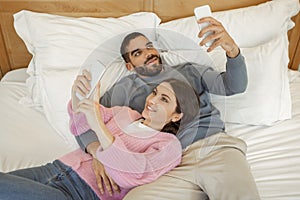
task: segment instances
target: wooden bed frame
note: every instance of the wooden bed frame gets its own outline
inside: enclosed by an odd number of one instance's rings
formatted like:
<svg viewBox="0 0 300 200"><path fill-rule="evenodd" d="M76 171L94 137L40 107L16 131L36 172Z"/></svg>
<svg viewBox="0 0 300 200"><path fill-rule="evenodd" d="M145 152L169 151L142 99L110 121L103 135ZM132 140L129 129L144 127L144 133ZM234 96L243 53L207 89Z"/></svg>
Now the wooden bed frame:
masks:
<svg viewBox="0 0 300 200"><path fill-rule="evenodd" d="M58 0L32 0L28 1L18 0L0 0L0 79L10 70L27 67L31 57L22 41L16 33L13 27L13 14L24 9L39 12L43 12L68 16L73 16L78 17L82 16L99 17L117 17L141 11L148 11L155 12L164 22L179 18L193 15L193 11L194 7L206 4L210 5L213 11L218 11L244 7L261 3L266 2L266 0L227 0L225 4L223 0L203 0L199 1L195 0ZM300 13L292 19L296 22L296 27L289 32L289 38L290 42L289 51L290 60L289 67L291 69L297 70L300 62Z"/></svg>

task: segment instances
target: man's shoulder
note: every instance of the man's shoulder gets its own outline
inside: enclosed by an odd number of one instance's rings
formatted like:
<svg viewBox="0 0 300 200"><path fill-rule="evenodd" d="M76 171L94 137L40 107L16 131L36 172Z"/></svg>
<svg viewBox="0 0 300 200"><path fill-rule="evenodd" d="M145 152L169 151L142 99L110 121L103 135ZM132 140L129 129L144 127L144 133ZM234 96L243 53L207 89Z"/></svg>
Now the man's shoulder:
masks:
<svg viewBox="0 0 300 200"><path fill-rule="evenodd" d="M202 65L197 63L189 62L185 62L187 63L183 63L173 66L171 66L171 68L177 70L181 72L190 71L195 71L195 70L199 72L203 72L207 70L208 69L214 69L210 66Z"/></svg>
<svg viewBox="0 0 300 200"><path fill-rule="evenodd" d="M143 82L136 73L134 73L126 76L117 81L111 89L116 89L120 90L129 91L133 90L141 85Z"/></svg>
<svg viewBox="0 0 300 200"><path fill-rule="evenodd" d="M121 78L120 80L116 82L117 86L119 84L125 84L126 82L126 84L135 82L138 77L135 73L131 73L133 74L130 74Z"/></svg>
<svg viewBox="0 0 300 200"><path fill-rule="evenodd" d="M196 68L194 67L201 68L208 68L211 66L208 66L192 62L183 62L185 63L181 63L173 66L170 66L171 68L176 69L193 68Z"/></svg>

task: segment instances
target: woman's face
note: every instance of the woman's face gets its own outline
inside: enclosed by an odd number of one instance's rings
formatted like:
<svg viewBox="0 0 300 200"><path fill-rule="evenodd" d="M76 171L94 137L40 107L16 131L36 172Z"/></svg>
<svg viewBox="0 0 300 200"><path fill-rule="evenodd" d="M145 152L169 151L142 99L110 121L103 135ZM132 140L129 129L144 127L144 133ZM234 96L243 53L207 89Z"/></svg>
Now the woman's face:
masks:
<svg viewBox="0 0 300 200"><path fill-rule="evenodd" d="M175 93L174 92L170 84L166 82L163 82L157 86L153 91L146 99L144 110L143 109L142 115L145 119L144 124L147 125L152 128L157 130L161 130L165 125L171 121L175 122L181 119L182 115L182 113L176 113L175 110L177 106Z"/></svg>

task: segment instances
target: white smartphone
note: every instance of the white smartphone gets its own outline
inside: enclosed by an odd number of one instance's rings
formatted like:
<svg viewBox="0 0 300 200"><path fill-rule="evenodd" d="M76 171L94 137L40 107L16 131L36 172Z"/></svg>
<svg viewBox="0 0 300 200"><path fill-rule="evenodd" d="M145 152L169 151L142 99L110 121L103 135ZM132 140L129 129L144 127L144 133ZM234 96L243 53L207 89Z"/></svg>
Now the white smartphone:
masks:
<svg viewBox="0 0 300 200"><path fill-rule="evenodd" d="M76 95L81 101L84 98L89 98L91 94L92 94L97 84L102 77L105 72L106 68L104 64L99 60L97 60L93 63L88 65L81 68L80 73L82 73L83 69L85 69L89 71L91 75L91 79L92 78L90 82L91 88L90 92L85 97L81 96L79 93L76 93Z"/></svg>
<svg viewBox="0 0 300 200"><path fill-rule="evenodd" d="M205 6L201 6L194 9L194 13L196 18L196 20L200 20L198 19L205 17L212 16L211 10L209 5L203 5ZM203 28L204 28L208 26L210 24L208 23L200 23L202 24L198 24L200 32ZM209 35L213 33L214 32L208 31L210 32L205 33L201 39L201 40L205 38ZM208 42L205 45L205 46L210 47L214 41L212 40Z"/></svg>

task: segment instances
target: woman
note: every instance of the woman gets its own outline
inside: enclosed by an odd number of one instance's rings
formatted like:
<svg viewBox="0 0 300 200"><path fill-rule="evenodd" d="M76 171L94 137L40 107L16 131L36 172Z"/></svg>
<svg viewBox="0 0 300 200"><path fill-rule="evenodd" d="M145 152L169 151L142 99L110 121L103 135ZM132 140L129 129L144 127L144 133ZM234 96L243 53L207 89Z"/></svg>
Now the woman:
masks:
<svg viewBox="0 0 300 200"><path fill-rule="evenodd" d="M101 143L101 147L96 151L96 156L101 163L105 166L105 170L116 183L122 188L120 194L114 193L112 197L106 193L102 195L98 188L94 173L92 169L92 157L79 150L74 151L53 162L44 166L15 171L7 174L0 173L0 199L93 199L121 199L133 187L153 181L179 164L181 159L181 145L175 135L179 127L191 120L199 110L199 105L198 98L193 89L186 83L173 79L161 82L146 99L144 110L141 114L127 107L120 107L106 108L98 104L100 95L98 84L93 100L84 99L78 103L74 112L72 103L69 103L68 110L70 117L70 124L71 132L75 135L81 134L87 130L91 129L95 131ZM165 131L171 132L172 134L166 133Z"/></svg>

